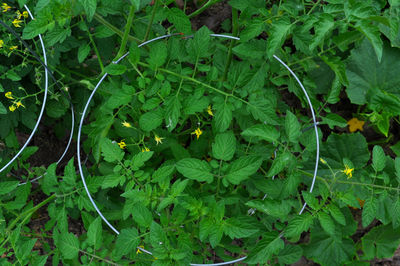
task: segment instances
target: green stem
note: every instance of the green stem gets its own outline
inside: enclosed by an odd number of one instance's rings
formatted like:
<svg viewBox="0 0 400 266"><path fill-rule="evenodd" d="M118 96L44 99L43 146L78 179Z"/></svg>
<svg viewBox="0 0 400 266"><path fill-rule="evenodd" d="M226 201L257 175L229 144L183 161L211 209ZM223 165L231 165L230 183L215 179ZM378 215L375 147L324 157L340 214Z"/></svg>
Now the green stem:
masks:
<svg viewBox="0 0 400 266"><path fill-rule="evenodd" d="M151 27L153 23L156 11L158 6L159 0L155 0L154 6L152 12L151 18L149 22L148 26L146 30L145 36L143 42L144 40L144 42L148 40L149 35L151 28Z"/></svg>
<svg viewBox="0 0 400 266"><path fill-rule="evenodd" d="M104 70L104 65L101 59L100 53L99 52L95 43L91 33L90 32L89 28L87 31L88 33L89 38L94 50L98 60L101 71L102 73Z"/></svg>
<svg viewBox="0 0 400 266"><path fill-rule="evenodd" d="M228 52L226 65L225 68L222 80L225 81L227 77L228 72L232 61L232 49L236 42L236 40L231 40ZM232 32L233 36L237 36L238 34L238 10L234 8L232 8L232 24L233 30Z"/></svg>
<svg viewBox="0 0 400 266"><path fill-rule="evenodd" d="M125 52L126 47L128 39L128 38L131 28L133 22L133 18L135 13L135 6L133 5L131 5L126 25L125 26L125 30L122 39L121 45L116 57L116 59L119 59Z"/></svg>
<svg viewBox="0 0 400 266"><path fill-rule="evenodd" d="M206 9L215 4L219 2L221 2L221 0L210 0L201 7L189 15L187 16L190 18L192 18L200 14L206 10Z"/></svg>
<svg viewBox="0 0 400 266"><path fill-rule="evenodd" d="M124 33L116 27L112 25L112 24L107 21L102 17L96 13L95 12L94 17L98 22L102 24L121 37L123 37ZM139 43L142 42L138 39L130 35L127 36L129 37L127 37L129 41L134 41Z"/></svg>

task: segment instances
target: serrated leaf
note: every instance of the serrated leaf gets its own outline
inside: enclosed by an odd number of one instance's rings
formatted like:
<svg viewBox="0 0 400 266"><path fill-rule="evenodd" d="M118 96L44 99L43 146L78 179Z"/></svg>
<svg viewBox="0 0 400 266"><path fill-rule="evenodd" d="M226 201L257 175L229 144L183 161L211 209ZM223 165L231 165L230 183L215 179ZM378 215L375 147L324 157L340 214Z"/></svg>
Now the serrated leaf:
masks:
<svg viewBox="0 0 400 266"><path fill-rule="evenodd" d="M79 241L77 237L74 234L70 233L64 233L59 239L59 249L62 255L65 259L74 259L78 257L79 250Z"/></svg>
<svg viewBox="0 0 400 266"><path fill-rule="evenodd" d="M71 36L71 28L65 28L60 26L56 26L55 28L46 34L46 38L48 45L52 46L57 43L62 43L67 37Z"/></svg>
<svg viewBox="0 0 400 266"><path fill-rule="evenodd" d="M148 60L147 60L152 67L155 68L162 66L166 61L168 53L166 44L163 42L158 42L151 47L151 52L150 52Z"/></svg>
<svg viewBox="0 0 400 266"><path fill-rule="evenodd" d="M84 45L81 45L78 50L78 62L81 63L86 59L89 54L91 49L90 50L90 45L88 44Z"/></svg>
<svg viewBox="0 0 400 266"><path fill-rule="evenodd" d="M242 136L253 137L258 137L272 143L276 141L279 137L280 135L278 130L274 127L270 125L260 124L258 124L244 130L241 134Z"/></svg>
<svg viewBox="0 0 400 266"><path fill-rule="evenodd" d="M140 238L138 235L138 231L134 228L129 228L125 229L122 229L119 235L118 235L115 247L113 251L113 255L118 259L122 257L124 255L128 254L134 250L136 249L140 242Z"/></svg>
<svg viewBox="0 0 400 266"><path fill-rule="evenodd" d="M181 10L177 8L172 8L167 10L167 17L168 21L172 23L176 28L178 31L187 34L191 32L191 23L189 19L182 10Z"/></svg>
<svg viewBox="0 0 400 266"><path fill-rule="evenodd" d="M301 247L297 245L285 245L284 249L279 252L278 257L279 262L283 264L288 265L295 263L299 261L303 253L303 251Z"/></svg>
<svg viewBox="0 0 400 266"><path fill-rule="evenodd" d="M174 95L174 96L169 97L165 102L166 107L165 118L165 122L168 126L168 131L171 132L176 126L178 122L179 118L181 114L181 110L182 106L180 101L178 97Z"/></svg>
<svg viewBox="0 0 400 266"><path fill-rule="evenodd" d="M367 227L373 220L376 216L377 212L377 202L375 198L371 197L365 201L363 208L362 217L362 223L363 227Z"/></svg>
<svg viewBox="0 0 400 266"><path fill-rule="evenodd" d="M378 172L383 170L385 166L386 162L386 158L385 153L382 147L380 146L375 145L372 152L372 165L375 171Z"/></svg>
<svg viewBox="0 0 400 266"><path fill-rule="evenodd" d="M243 156L238 159L231 164L228 172L226 176L225 177L229 182L236 185L243 181L243 180L247 179L259 169L262 163L262 158L261 158L257 156Z"/></svg>
<svg viewBox="0 0 400 266"><path fill-rule="evenodd" d="M161 109L158 109L142 114L139 120L139 125L142 130L149 132L153 130L161 125L163 120L163 114Z"/></svg>
<svg viewBox="0 0 400 266"><path fill-rule="evenodd" d="M103 156L105 161L110 162L121 161L124 155L124 153L119 147L117 144L118 143L112 143L111 140L107 139L108 138L104 138L100 140L100 145L102 156Z"/></svg>
<svg viewBox="0 0 400 266"><path fill-rule="evenodd" d="M135 205L131 207L132 209L132 216L134 221L140 226L148 228L151 225L153 218L151 213L146 206L145 206L141 203L136 203Z"/></svg>
<svg viewBox="0 0 400 266"><path fill-rule="evenodd" d="M393 257L393 255L400 243L400 228L393 229L391 224L386 225L381 225L373 228L362 238L362 242L363 250L367 259L382 258L388 258Z"/></svg>
<svg viewBox="0 0 400 266"><path fill-rule="evenodd" d="M3 182L0 182L0 195L4 195L12 191L18 186L19 182L20 181L7 181Z"/></svg>
<svg viewBox="0 0 400 266"><path fill-rule="evenodd" d="M257 243L255 247L250 253L248 257L245 261L247 263L251 264L255 264L257 263L262 264L267 263L268 260L274 255L279 253L284 247L284 243L279 234L275 232L270 232L272 233L267 233L263 235L262 240Z"/></svg>
<svg viewBox="0 0 400 266"><path fill-rule="evenodd" d="M330 204L329 206L328 204L328 209L332 216L338 223L342 225L346 225L346 221L345 217L341 211L336 205L332 204Z"/></svg>
<svg viewBox="0 0 400 266"><path fill-rule="evenodd" d="M274 159L270 169L268 170L267 175L269 177L275 176L275 175L279 173L288 165L289 161L292 157L289 152L285 152L281 154L278 154L276 158Z"/></svg>
<svg viewBox="0 0 400 266"><path fill-rule="evenodd" d="M287 111L285 121L285 131L289 141L294 143L297 142L298 139L301 133L301 128L300 123L299 123L297 118L294 114L289 111Z"/></svg>
<svg viewBox="0 0 400 266"><path fill-rule="evenodd" d="M87 20L90 22L92 19L96 11L97 4L97 0L82 0L82 2L85 12L87 16Z"/></svg>
<svg viewBox="0 0 400 266"><path fill-rule="evenodd" d="M131 164L133 170L136 171L143 166L144 166L145 162L147 161L153 156L154 152L153 151L150 151L146 152L140 152L134 155L132 159Z"/></svg>
<svg viewBox="0 0 400 266"><path fill-rule="evenodd" d="M43 19L37 19L39 18L36 19L31 21L24 27L23 32L22 38L25 39L31 39L35 37L40 34L42 34L48 29L54 26L54 22L50 23L47 21Z"/></svg>
<svg viewBox="0 0 400 266"><path fill-rule="evenodd" d="M122 65L112 63L105 67L104 71L111 75L120 75L124 73L127 69L125 65Z"/></svg>
<svg viewBox="0 0 400 266"><path fill-rule="evenodd" d="M206 182L211 183L213 179L213 175L211 173L211 168L208 164L207 162L198 159L192 158L186 158L181 160L176 164L176 166L177 170L183 175L188 178L191 179L196 180L200 182Z"/></svg>
<svg viewBox="0 0 400 266"><path fill-rule="evenodd" d="M321 226L328 234L333 235L335 234L335 227L334 223L329 214L328 214L324 212L319 212L318 217L319 221L321 225Z"/></svg>
<svg viewBox="0 0 400 266"><path fill-rule="evenodd" d="M314 30L315 28L315 34L309 47L311 51L315 49L318 45L323 44L323 42L326 36L331 32L335 25L335 23L332 14L323 13L318 16L318 21L315 25Z"/></svg>
<svg viewBox="0 0 400 266"><path fill-rule="evenodd" d="M285 236L288 238L298 238L302 232L304 232L308 230L313 222L313 217L308 213L304 213L301 215L296 216L291 220L290 220L287 227L285 231Z"/></svg>
<svg viewBox="0 0 400 266"><path fill-rule="evenodd" d="M96 248L98 248L102 246L102 222L101 217L97 217L89 226L87 235L88 237L88 243Z"/></svg>
<svg viewBox="0 0 400 266"><path fill-rule="evenodd" d="M223 132L228 129L229 126L232 120L232 107L229 105L225 103L222 104L217 107L216 105L216 113L212 121L213 125L213 129L214 127L217 132Z"/></svg>
<svg viewBox="0 0 400 266"><path fill-rule="evenodd" d="M286 38L290 33L292 26L289 19L285 17L273 23L267 42L267 54L270 59L279 47L280 48L284 42Z"/></svg>
<svg viewBox="0 0 400 266"><path fill-rule="evenodd" d="M56 173L57 163L52 163L48 168L46 174L43 178L42 187L43 192L47 195L50 195L50 193L55 191L58 184L57 179Z"/></svg>
<svg viewBox="0 0 400 266"><path fill-rule="evenodd" d="M241 216L239 217L233 217L225 220L223 224L223 226L224 234L229 236L231 239L238 238L243 238L248 237L258 232L260 230L254 225L252 217Z"/></svg>
<svg viewBox="0 0 400 266"><path fill-rule="evenodd" d="M234 135L230 130L229 132L217 134L216 138L215 136L215 141L212 145L212 150L214 158L218 159L219 160L223 160L228 161L232 159L234 154L235 154L236 148L236 139Z"/></svg>
<svg viewBox="0 0 400 266"><path fill-rule="evenodd" d="M362 20L358 22L358 27L357 29L365 35L371 43L375 51L378 61L379 62L381 62L383 50L383 42L380 37L380 32L379 27L373 24L372 24L370 20Z"/></svg>

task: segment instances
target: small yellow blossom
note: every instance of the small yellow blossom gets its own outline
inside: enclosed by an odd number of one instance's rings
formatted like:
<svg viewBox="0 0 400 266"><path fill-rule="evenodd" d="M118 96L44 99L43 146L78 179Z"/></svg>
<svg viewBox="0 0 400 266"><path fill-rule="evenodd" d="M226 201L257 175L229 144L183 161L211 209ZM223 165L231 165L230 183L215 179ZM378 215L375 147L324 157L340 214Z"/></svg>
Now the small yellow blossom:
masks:
<svg viewBox="0 0 400 266"><path fill-rule="evenodd" d="M1 5L2 9L2 12L7 12L10 8L11 10L11 6L8 6L7 3L2 3L2 7Z"/></svg>
<svg viewBox="0 0 400 266"><path fill-rule="evenodd" d="M24 18L28 18L28 12L27 11L23 11L22 14L22 15Z"/></svg>
<svg viewBox="0 0 400 266"><path fill-rule="evenodd" d="M124 121L123 123L122 121L122 125L125 127L130 128L133 126L128 122Z"/></svg>
<svg viewBox="0 0 400 266"><path fill-rule="evenodd" d="M347 123L349 126L349 131L352 133L358 130L363 131L363 127L365 123L365 121L361 121L356 118L354 118L350 119Z"/></svg>
<svg viewBox="0 0 400 266"><path fill-rule="evenodd" d="M19 19L23 18L21 17L28 18L28 12L27 11L23 11L22 14L18 9L16 12L18 20Z"/></svg>
<svg viewBox="0 0 400 266"><path fill-rule="evenodd" d="M149 148L145 147L144 148L143 147L141 151L144 152L148 152L151 150Z"/></svg>
<svg viewBox="0 0 400 266"><path fill-rule="evenodd" d="M117 143L121 149L125 149L127 145L126 144L124 140L122 140L118 143Z"/></svg>
<svg viewBox="0 0 400 266"><path fill-rule="evenodd" d="M202 131L200 128L197 128L194 132L190 133L193 135L194 133L197 137L198 140L201 134L202 135L203 132Z"/></svg>
<svg viewBox="0 0 400 266"><path fill-rule="evenodd" d="M158 144L162 144L162 140L165 138L161 137L160 137L156 135L155 136L154 138L157 144L158 146Z"/></svg>
<svg viewBox="0 0 400 266"><path fill-rule="evenodd" d="M4 42L3 40L0 40L0 48L4 47L3 46Z"/></svg>
<svg viewBox="0 0 400 266"><path fill-rule="evenodd" d="M22 101L17 101L19 102L15 102L17 108L19 108L21 106L25 108L25 106L20 102Z"/></svg>
<svg viewBox="0 0 400 266"><path fill-rule="evenodd" d="M14 19L12 22L12 24L16 27L21 27L20 23L24 22L23 21L18 19Z"/></svg>
<svg viewBox="0 0 400 266"><path fill-rule="evenodd" d="M18 108L14 105L10 105L12 106L9 106L9 110L12 112L13 112Z"/></svg>
<svg viewBox="0 0 400 266"><path fill-rule="evenodd" d="M137 254L138 254L142 253L141 249L144 249L144 246L140 245L142 246L138 246L136 253Z"/></svg>
<svg viewBox="0 0 400 266"><path fill-rule="evenodd" d="M321 163L326 164L327 164L326 160L325 160L322 158L320 158Z"/></svg>
<svg viewBox="0 0 400 266"><path fill-rule="evenodd" d="M354 168L350 168L346 163L345 168L345 169L341 171L344 173L345 173L348 179L352 178L352 173L354 170Z"/></svg>
<svg viewBox="0 0 400 266"><path fill-rule="evenodd" d="M207 109L207 113L211 116L213 116L212 108L210 104Z"/></svg>
<svg viewBox="0 0 400 266"><path fill-rule="evenodd" d="M9 99L14 99L13 95L12 97L12 92L10 91L5 93L5 97Z"/></svg>
<svg viewBox="0 0 400 266"><path fill-rule="evenodd" d="M19 47L17 46L12 46L9 48L11 51L17 49Z"/></svg>

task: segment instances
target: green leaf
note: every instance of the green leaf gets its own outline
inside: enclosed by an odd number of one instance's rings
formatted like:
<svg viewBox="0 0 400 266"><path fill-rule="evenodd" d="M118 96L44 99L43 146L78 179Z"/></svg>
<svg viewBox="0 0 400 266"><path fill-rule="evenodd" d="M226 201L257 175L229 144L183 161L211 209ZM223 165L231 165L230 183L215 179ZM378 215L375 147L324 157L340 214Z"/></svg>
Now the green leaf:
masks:
<svg viewBox="0 0 400 266"><path fill-rule="evenodd" d="M167 17L168 21L172 23L176 28L179 32L181 32L185 34L187 34L191 32L191 23L189 19L182 10L181 10L177 8L172 8L167 10Z"/></svg>
<svg viewBox="0 0 400 266"><path fill-rule="evenodd" d="M122 65L112 63L105 67L104 71L111 75L120 75L124 73L127 69L125 65Z"/></svg>
<svg viewBox="0 0 400 266"><path fill-rule="evenodd" d="M31 39L39 35L39 34L43 34L46 30L52 27L54 27L54 22L49 23L48 21L44 19L40 19L36 18L35 20L32 20L24 27L23 32L22 38L25 39Z"/></svg>
<svg viewBox="0 0 400 266"><path fill-rule="evenodd" d="M233 133L234 132L229 131L229 132L217 134L215 138L215 142L212 145L212 151L214 158L218 159L219 160L223 160L228 161L232 159L234 154L235 154L236 148L236 139Z"/></svg>
<svg viewBox="0 0 400 266"><path fill-rule="evenodd" d="M275 105L271 99L267 98L262 98L259 97L252 99L249 101L250 105L247 105L247 110L251 113L254 118L255 119L263 123L267 123L272 125L276 125L280 124L277 121L277 116L275 112Z"/></svg>
<svg viewBox="0 0 400 266"><path fill-rule="evenodd" d="M283 18L275 22L272 26L267 42L267 54L270 59L273 56L277 49L281 47L284 42L286 38L290 33L292 26L289 19L287 17L283 17Z"/></svg>
<svg viewBox="0 0 400 266"><path fill-rule="evenodd" d="M196 180L200 182L206 182L211 183L213 180L213 176L211 173L211 168L208 164L207 162L198 159L192 158L186 158L181 160L176 164L176 166L177 170L183 175L188 178L191 179Z"/></svg>
<svg viewBox="0 0 400 266"><path fill-rule="evenodd" d="M272 256L279 253L284 247L284 243L283 241L277 232L270 232L263 235L262 240L257 243L254 249L252 249L248 257L245 261L246 263L253 264L262 264L267 263L269 259L270 260Z"/></svg>
<svg viewBox="0 0 400 266"><path fill-rule="evenodd" d="M320 124L326 124L328 125L330 129L334 129L335 126L342 127L342 128L347 127L347 121L339 115L334 113L330 113L325 116L327 117L322 117L322 123Z"/></svg>
<svg viewBox="0 0 400 266"><path fill-rule="evenodd" d="M144 166L145 162L147 161L153 156L154 152L153 151L149 151L147 152L140 152L134 155L131 162L132 170L136 171L143 166Z"/></svg>
<svg viewBox="0 0 400 266"><path fill-rule="evenodd" d="M259 169L262 163L262 159L258 156L243 156L238 159L231 164L228 172L226 176L225 177L229 182L236 185L243 181L243 180L247 179Z"/></svg>
<svg viewBox="0 0 400 266"><path fill-rule="evenodd" d="M176 126L179 120L179 118L181 114L181 110L182 106L180 101L179 98L174 95L174 96L169 97L165 102L166 107L165 118L165 122L168 126L168 131L171 132Z"/></svg>
<svg viewBox="0 0 400 266"><path fill-rule="evenodd" d="M102 222L101 217L97 217L89 226L87 235L88 239L87 240L89 244L90 245L96 247L94 248L98 248L102 246L103 245L102 240Z"/></svg>
<svg viewBox="0 0 400 266"><path fill-rule="evenodd" d="M380 63L376 57L370 55L374 53L372 45L366 39L361 43L360 47L352 50L346 72L349 81L349 85L346 89L347 94L352 103L361 105L366 103L370 105L375 97L384 97L381 96L389 93L400 98L400 92L395 88L399 88L400 84L400 77L396 70L400 68L400 53L399 49L389 47L388 45L384 45L382 59ZM385 106L381 106L382 110L386 111Z"/></svg>
<svg viewBox="0 0 400 266"><path fill-rule="evenodd" d="M7 110L3 104L3 103L0 102L0 114L7 114Z"/></svg>
<svg viewBox="0 0 400 266"><path fill-rule="evenodd" d="M71 36L71 28L65 28L60 26L56 26L55 28L46 34L47 45L52 46L55 44L59 42L60 43L64 42L64 41L67 37Z"/></svg>
<svg viewBox="0 0 400 266"><path fill-rule="evenodd" d="M363 227L367 227L373 220L376 216L377 212L377 200L373 197L371 197L367 199L364 204L362 214L362 223Z"/></svg>
<svg viewBox="0 0 400 266"><path fill-rule="evenodd" d="M81 45L78 50L78 62L81 63L86 59L89 54L91 49L89 44L85 44L87 45Z"/></svg>
<svg viewBox="0 0 400 266"><path fill-rule="evenodd" d="M59 249L61 252L62 256L66 259L74 259L78 257L79 251L79 241L77 237L74 234L70 233L63 233L59 238Z"/></svg>
<svg viewBox="0 0 400 266"><path fill-rule="evenodd" d="M161 125L163 120L163 114L161 109L158 109L142 114L139 120L139 125L141 129L147 132L149 132L153 130Z"/></svg>
<svg viewBox="0 0 400 266"><path fill-rule="evenodd" d="M308 258L312 258L316 262L322 265L343 265L343 263L347 261L354 256L355 250L355 244L351 239L347 238L343 238L337 235L330 235L325 232L318 227L312 230L310 244L304 247L304 255Z"/></svg>
<svg viewBox="0 0 400 266"><path fill-rule="evenodd" d="M251 217L245 216L240 216L238 217L233 217L225 220L223 224L223 226L224 234L229 236L231 239L238 238L243 238L248 237L258 232L260 230L255 226L254 221Z"/></svg>
<svg viewBox="0 0 400 266"><path fill-rule="evenodd" d="M380 37L380 32L379 27L371 23L372 22L368 19L364 19L366 20L362 20L357 23L357 29L361 32L368 38L372 45L374 49L377 56L378 62L381 62L382 58L383 48L383 43Z"/></svg>
<svg viewBox="0 0 400 266"><path fill-rule="evenodd" d="M58 184L57 179L56 173L57 163L53 163L48 167L46 175L44 175L42 185L41 183L43 192L47 195L50 195L50 193L55 191Z"/></svg>
<svg viewBox="0 0 400 266"><path fill-rule="evenodd" d="M278 154L276 158L274 160L270 168L267 173L267 176L270 177L274 176L279 173L287 166L289 162L292 157L289 152L285 152L281 154Z"/></svg>
<svg viewBox="0 0 400 266"><path fill-rule="evenodd" d="M329 234L332 235L335 233L335 227L334 223L329 214L328 214L324 212L319 212L318 217L320 223L322 228Z"/></svg>
<svg viewBox="0 0 400 266"><path fill-rule="evenodd" d="M214 127L217 132L223 132L228 129L229 126L232 120L232 107L225 103L223 103L219 105L215 105L216 112L214 117L212 121L213 129Z"/></svg>
<svg viewBox="0 0 400 266"><path fill-rule="evenodd" d="M124 152L121 150L117 144L118 143L112 143L111 140L107 139L108 138L104 138L100 140L100 145L102 156L103 156L105 161L110 162L121 161L124 155Z"/></svg>
<svg viewBox="0 0 400 266"><path fill-rule="evenodd" d="M285 245L284 249L280 251L280 252L278 255L278 259L281 264L289 265L297 262L300 260L303 253L303 251L301 247L297 245Z"/></svg>
<svg viewBox="0 0 400 266"><path fill-rule="evenodd" d="M84 0L81 2L83 5L84 9L87 16L87 20L90 22L92 19L96 11L97 4L97 0Z"/></svg>
<svg viewBox="0 0 400 266"><path fill-rule="evenodd" d="M209 56L209 45L211 40L210 31L206 26L202 26L194 35L193 42L193 49L195 50L190 52L194 54L197 61L200 58Z"/></svg>
<svg viewBox="0 0 400 266"><path fill-rule="evenodd" d="M163 65L166 61L168 53L166 44L163 42L158 42L151 47L151 51L148 60L147 60L149 63L154 69Z"/></svg>
<svg viewBox="0 0 400 266"><path fill-rule="evenodd" d="M141 51L136 42L132 42L129 49L129 53L128 57L130 62L134 64L136 64L140 61L140 57Z"/></svg>
<svg viewBox="0 0 400 266"><path fill-rule="evenodd" d="M400 242L400 228L393 229L391 224L386 225L381 225L373 228L362 238L362 242L363 250L367 259L382 258L389 258L393 257L394 253L399 246Z"/></svg>
<svg viewBox="0 0 400 266"><path fill-rule="evenodd" d="M242 136L253 137L258 137L269 142L276 142L280 135L278 130L273 126L264 124L258 124L244 130L241 134Z"/></svg>
<svg viewBox="0 0 400 266"><path fill-rule="evenodd" d="M285 236L288 238L297 238L301 235L300 234L308 230L313 222L313 216L312 216L308 213L304 213L301 215L296 216L291 220L290 220L287 227L285 231Z"/></svg>
<svg viewBox="0 0 400 266"><path fill-rule="evenodd" d="M138 231L134 228L128 228L126 229L122 229L119 235L118 235L115 247L113 251L113 255L118 259L125 255L129 254L131 252L136 249L140 242L140 238L138 235Z"/></svg>
<svg viewBox="0 0 400 266"><path fill-rule="evenodd" d="M334 203L328 205L328 209L332 216L338 223L342 225L346 225L346 220L344 215L341 211Z"/></svg>
<svg viewBox="0 0 400 266"><path fill-rule="evenodd" d="M332 14L323 13L318 16L318 22L314 25L315 34L309 47L311 51L313 50L319 45L323 44L323 42L326 36L331 32L335 25L335 23Z"/></svg>
<svg viewBox="0 0 400 266"><path fill-rule="evenodd" d="M299 123L297 118L294 114L289 111L287 111L285 121L285 131L288 138L290 142L296 143L301 133L301 128L300 123Z"/></svg>
<svg viewBox="0 0 400 266"><path fill-rule="evenodd" d="M241 42L245 42L249 41L254 38L260 35L265 29L265 24L264 20L254 17L249 25L242 30L240 32L240 40ZM247 51L250 52L252 51Z"/></svg>
<svg viewBox="0 0 400 266"><path fill-rule="evenodd" d="M132 216L134 221L140 226L146 227L146 228L150 227L151 223L152 223L153 219L151 212L149 211L147 207L146 207L141 203L136 203L132 208Z"/></svg>
<svg viewBox="0 0 400 266"><path fill-rule="evenodd" d="M12 191L18 186L19 182L20 181L7 181L3 182L0 182L0 195L4 195Z"/></svg>
<svg viewBox="0 0 400 266"><path fill-rule="evenodd" d="M386 158L385 153L382 147L380 146L375 145L372 152L372 165L375 171L377 172L382 171L385 167L386 162Z"/></svg>

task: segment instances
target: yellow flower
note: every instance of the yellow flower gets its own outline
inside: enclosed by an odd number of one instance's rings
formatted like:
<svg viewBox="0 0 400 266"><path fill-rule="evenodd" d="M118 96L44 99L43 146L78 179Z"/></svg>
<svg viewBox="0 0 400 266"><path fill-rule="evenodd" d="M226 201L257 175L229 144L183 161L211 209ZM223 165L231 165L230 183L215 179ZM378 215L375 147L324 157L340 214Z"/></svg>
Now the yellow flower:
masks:
<svg viewBox="0 0 400 266"><path fill-rule="evenodd" d="M328 163L322 158L320 158L321 163L326 164Z"/></svg>
<svg viewBox="0 0 400 266"><path fill-rule="evenodd" d="M122 121L122 125L125 127L130 128L133 126L128 122L124 121L123 123Z"/></svg>
<svg viewBox="0 0 400 266"><path fill-rule="evenodd" d="M11 7L6 4L8 3L2 3L2 12L7 12Z"/></svg>
<svg viewBox="0 0 400 266"><path fill-rule="evenodd" d="M141 248L142 249L144 249L144 246L140 245L142 246L138 246L136 253L137 254L139 254L143 252L139 249Z"/></svg>
<svg viewBox="0 0 400 266"><path fill-rule="evenodd" d="M11 105L10 107L9 105L9 109L12 113L13 112L17 109L15 105Z"/></svg>
<svg viewBox="0 0 400 266"><path fill-rule="evenodd" d="M0 40L0 48L4 47L3 46L4 42L3 40Z"/></svg>
<svg viewBox="0 0 400 266"><path fill-rule="evenodd" d="M121 149L125 149L126 145L127 146L125 142L123 141L125 140L122 140L118 143L117 143Z"/></svg>
<svg viewBox="0 0 400 266"><path fill-rule="evenodd" d="M19 19L23 18L21 17L28 18L28 12L27 11L23 11L22 14L18 9L16 12L18 20Z"/></svg>
<svg viewBox="0 0 400 266"><path fill-rule="evenodd" d="M25 106L20 102L22 101L17 101L19 102L15 102L17 108L19 108L21 106L25 108Z"/></svg>
<svg viewBox="0 0 400 266"><path fill-rule="evenodd" d="M363 127L365 123L365 121L361 121L356 118L354 118L350 119L347 123L349 126L349 131L352 133L358 130L363 131Z"/></svg>
<svg viewBox="0 0 400 266"><path fill-rule="evenodd" d="M17 46L12 46L9 48L11 51L17 49L19 47Z"/></svg>
<svg viewBox="0 0 400 266"><path fill-rule="evenodd" d="M213 116L212 108L210 104L207 109L207 113L211 116Z"/></svg>
<svg viewBox="0 0 400 266"><path fill-rule="evenodd" d="M23 21L18 19L14 19L12 22L12 24L16 27L21 27L20 23L24 22Z"/></svg>
<svg viewBox="0 0 400 266"><path fill-rule="evenodd" d="M203 132L202 131L200 128L197 128L194 132L190 133L193 135L194 133L197 137L198 140L201 134L202 135Z"/></svg>
<svg viewBox="0 0 400 266"><path fill-rule="evenodd" d="M150 150L150 149L146 147L145 146L143 150L143 147L141 151L144 152L149 152Z"/></svg>
<svg viewBox="0 0 400 266"><path fill-rule="evenodd" d="M345 169L341 171L346 174L346 175L349 180L352 176L352 172L354 171L354 168L351 168L347 165L345 165Z"/></svg>
<svg viewBox="0 0 400 266"><path fill-rule="evenodd" d="M162 140L165 138L160 137L156 135L155 136L154 138L158 146L159 143L162 144Z"/></svg>
<svg viewBox="0 0 400 266"><path fill-rule="evenodd" d="M10 91L5 93L5 97L9 99L14 99L13 95L12 97L12 92Z"/></svg>
<svg viewBox="0 0 400 266"><path fill-rule="evenodd" d="M28 12L27 11L23 11L22 14L22 15L24 18L28 18Z"/></svg>

